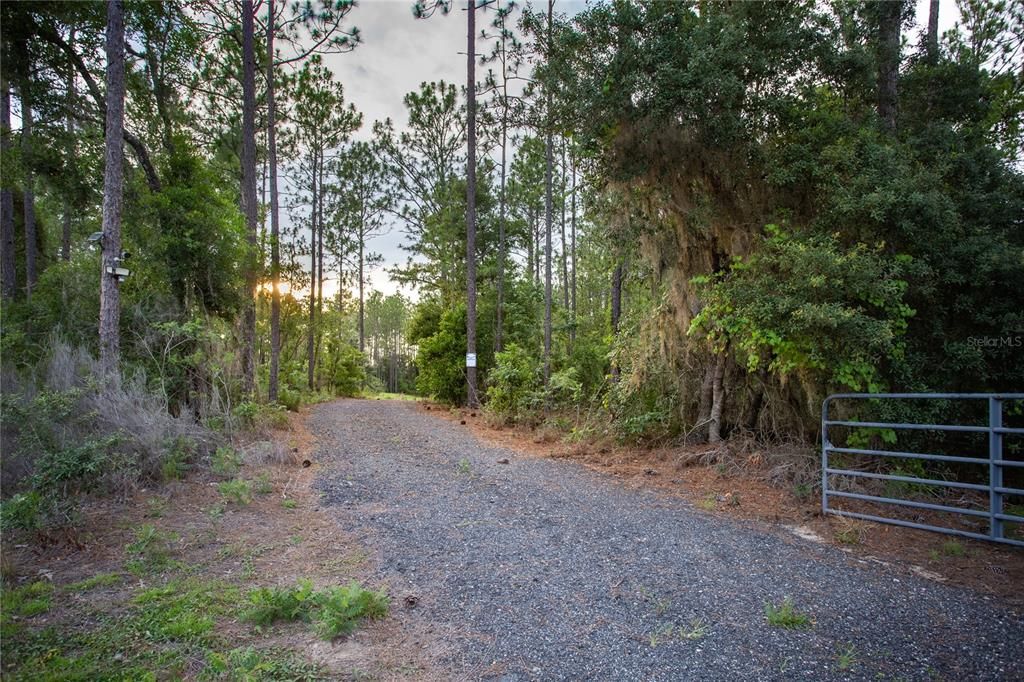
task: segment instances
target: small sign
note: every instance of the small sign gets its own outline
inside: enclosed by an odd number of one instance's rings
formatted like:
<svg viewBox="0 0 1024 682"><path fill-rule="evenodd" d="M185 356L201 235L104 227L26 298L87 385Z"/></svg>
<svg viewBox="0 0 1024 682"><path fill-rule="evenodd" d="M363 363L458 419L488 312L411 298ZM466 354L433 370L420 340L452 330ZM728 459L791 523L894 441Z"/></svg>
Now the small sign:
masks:
<svg viewBox="0 0 1024 682"><path fill-rule="evenodd" d="M470 367L475 368L477 365L477 355L474 353L466 353L466 367Z"/></svg>

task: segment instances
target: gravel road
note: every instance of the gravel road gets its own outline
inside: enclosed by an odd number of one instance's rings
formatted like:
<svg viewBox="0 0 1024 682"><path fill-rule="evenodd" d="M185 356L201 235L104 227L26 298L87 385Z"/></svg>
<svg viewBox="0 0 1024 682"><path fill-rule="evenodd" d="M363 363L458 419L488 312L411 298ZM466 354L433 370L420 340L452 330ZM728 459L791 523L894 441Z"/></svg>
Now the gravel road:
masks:
<svg viewBox="0 0 1024 682"><path fill-rule="evenodd" d="M410 402L350 400L320 405L309 420L325 470L318 485L341 526L359 535L374 552L381 580L389 582L399 610L406 595L417 595L414 617L436 624L447 640L447 667L455 678L513 680L765 680L782 679L1024 680L1024 616L991 598L859 561L838 550L768 528L742 524L704 512L677 498L624 488L614 480L570 462L531 458L481 443L463 427L420 411ZM764 604L786 598L813 620L806 630L789 630L767 624Z"/></svg>

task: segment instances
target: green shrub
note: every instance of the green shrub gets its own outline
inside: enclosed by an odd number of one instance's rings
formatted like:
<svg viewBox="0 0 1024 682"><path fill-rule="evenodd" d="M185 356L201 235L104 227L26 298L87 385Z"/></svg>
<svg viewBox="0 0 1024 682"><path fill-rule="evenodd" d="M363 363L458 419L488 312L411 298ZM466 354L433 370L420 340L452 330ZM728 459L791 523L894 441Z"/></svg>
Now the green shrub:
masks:
<svg viewBox="0 0 1024 682"><path fill-rule="evenodd" d="M294 412L298 412L302 404L302 400L301 393L288 387L280 387L278 394L278 401L287 411Z"/></svg>
<svg viewBox="0 0 1024 682"><path fill-rule="evenodd" d="M442 312L438 321L438 326L435 332L418 340L418 350L415 362L418 370L416 381L416 388L419 393L450 404L462 404L465 400L466 383L465 370L466 334L466 310L463 304Z"/></svg>
<svg viewBox="0 0 1024 682"><path fill-rule="evenodd" d="M253 497L251 483L243 479L233 479L233 480L221 482L217 486L220 493L227 501L242 505L246 505L252 502Z"/></svg>
<svg viewBox="0 0 1024 682"><path fill-rule="evenodd" d="M210 464L211 471L218 476L231 477L238 473L242 463L241 457L234 448L227 446L219 446L211 457Z"/></svg>
<svg viewBox="0 0 1024 682"><path fill-rule="evenodd" d="M364 380L366 360L364 354L355 347L346 343L338 343L330 347L324 362L329 372L328 380L335 395L351 397L359 394Z"/></svg>
<svg viewBox="0 0 1024 682"><path fill-rule="evenodd" d="M14 529L25 530L35 530L41 527L43 520L43 499L38 491L30 491L26 493L18 493L0 503L0 530L7 532Z"/></svg>
<svg viewBox="0 0 1024 682"><path fill-rule="evenodd" d="M352 632L361 620L382 618L387 615L389 603L386 593L367 590L354 581L345 586L331 587L317 595L317 610L315 615L316 631L323 639L328 640Z"/></svg>
<svg viewBox="0 0 1024 682"><path fill-rule="evenodd" d="M542 406L543 375L539 360L517 344L510 344L505 350L495 355L495 365L488 375L487 398L487 409L511 421L518 421L531 414Z"/></svg>
<svg viewBox="0 0 1024 682"><path fill-rule="evenodd" d="M147 572L161 571L169 566L173 550L173 542L178 538L174 534L159 530L151 524L144 524L135 531L135 540L126 546L126 552L131 558L126 567L135 574Z"/></svg>
<svg viewBox="0 0 1024 682"><path fill-rule="evenodd" d="M242 619L257 626L265 626L280 621L307 620L314 605L315 592L311 580L299 580L296 586L288 588L276 587L264 587L251 590L248 595L248 605L241 615Z"/></svg>

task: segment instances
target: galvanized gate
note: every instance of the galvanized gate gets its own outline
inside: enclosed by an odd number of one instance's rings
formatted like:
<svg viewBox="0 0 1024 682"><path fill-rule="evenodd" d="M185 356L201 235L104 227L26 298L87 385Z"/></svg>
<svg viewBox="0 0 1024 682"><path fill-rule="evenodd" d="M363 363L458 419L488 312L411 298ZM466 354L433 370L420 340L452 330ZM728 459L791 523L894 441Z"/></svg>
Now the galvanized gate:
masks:
<svg viewBox="0 0 1024 682"><path fill-rule="evenodd" d="M901 393L875 394L850 393L830 395L822 404L822 513L855 518L1022 546L1024 541L1006 536L1005 522L1024 523L1024 516L1008 515L1004 509L1004 495L1024 496L1024 489L1005 487L1003 473L1006 468L1024 468L1024 461L1004 459L1004 437L1024 435L1024 428L1003 427L1004 405L1006 401L1024 400L1024 393L1005 394ZM836 400L918 400L923 399L970 401L988 401L988 425L924 424L829 420L829 405ZM876 428L882 429L986 433L988 442L987 457L932 454L834 446L829 440L829 427ZM832 468L829 459L830 452L876 457L945 462L988 466L988 484L923 478L851 469ZM830 487L832 478L845 476L985 492L988 496L988 510L965 508L927 502L838 490ZM829 507L832 498L844 498L880 504L988 518L988 534L903 519L880 516Z"/></svg>

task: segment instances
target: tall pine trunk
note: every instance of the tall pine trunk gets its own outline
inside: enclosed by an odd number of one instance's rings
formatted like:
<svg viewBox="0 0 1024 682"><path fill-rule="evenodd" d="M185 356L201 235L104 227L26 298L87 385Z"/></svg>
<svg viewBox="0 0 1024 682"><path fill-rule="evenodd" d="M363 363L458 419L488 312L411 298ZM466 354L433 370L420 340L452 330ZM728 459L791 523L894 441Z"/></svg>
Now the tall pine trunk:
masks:
<svg viewBox="0 0 1024 682"><path fill-rule="evenodd" d="M254 303L257 272L257 204L256 181L255 98L255 62L254 15L253 0L242 0L243 64L242 169L242 203L245 215L247 244L242 338L243 342L242 354L243 390L247 396L253 395L255 388L255 307Z"/></svg>
<svg viewBox="0 0 1024 682"><path fill-rule="evenodd" d="M101 369L107 377L116 377L119 361L119 325L120 301L118 280L108 272L108 268L115 268L121 251L121 226L123 195L123 124L125 83L124 6L122 0L109 0L107 8L106 47L107 67L106 71L107 87L106 104L104 190L102 208L102 242L99 333Z"/></svg>
<svg viewBox="0 0 1024 682"><path fill-rule="evenodd" d="M75 103L75 73L73 64L69 61L67 66L66 83L66 102L67 112L65 124L67 139L67 161L69 174L73 175L76 153L74 134L75 130L73 114ZM65 262L70 260L72 226L73 226L71 198L65 193L62 209L62 234L61 257ZM69 37L69 44L74 45L76 33L72 30Z"/></svg>
<svg viewBox="0 0 1024 682"><path fill-rule="evenodd" d="M24 173L23 186L23 215L25 250L26 295L30 299L38 277L37 266L38 248L34 190L33 119L30 78L27 71L22 74L19 91L22 107L22 161Z"/></svg>
<svg viewBox="0 0 1024 682"><path fill-rule="evenodd" d="M622 293L623 265L621 261L616 265L612 275L610 308L611 326L613 339L617 339L619 331L621 313ZM613 360L611 371L613 380L617 381L620 374L620 369L617 361Z"/></svg>
<svg viewBox="0 0 1024 682"><path fill-rule="evenodd" d="M545 143L546 166L545 171L545 307L544 330L544 383L546 388L549 382L551 371L552 319L552 186L553 160L553 143L551 130L552 124L551 118L552 98L549 86L546 98L545 123L546 132ZM553 0L548 0L547 29L549 61L552 29Z"/></svg>
<svg viewBox="0 0 1024 682"><path fill-rule="evenodd" d="M272 404L278 400L281 345L280 317L281 313L280 278L280 234L276 134L276 108L274 74L274 55L275 11L274 0L268 0L267 53L268 152L271 232L270 237L272 291L271 292L271 312L270 327L271 343L268 388L268 399Z"/></svg>
<svg viewBox="0 0 1024 682"><path fill-rule="evenodd" d="M878 14L878 36L877 59L878 63L877 86L877 112L884 129L891 133L895 133L897 126L898 86L898 77L900 58L900 33L903 5L903 0L891 0L876 3L876 10Z"/></svg>
<svg viewBox="0 0 1024 682"><path fill-rule="evenodd" d="M364 274L364 264L365 228L361 222L358 244L358 254L359 282L358 286L359 294L359 349L361 353L365 351L365 313L364 290L365 275ZM339 285L339 292L341 288Z"/></svg>
<svg viewBox="0 0 1024 682"><path fill-rule="evenodd" d="M17 291L15 257L15 234L13 210L13 195L9 186L9 179L2 179L3 186L0 192L0 262L0 290L5 301L13 300ZM11 109L10 92L6 80L0 80L0 155L9 159L11 128Z"/></svg>
<svg viewBox="0 0 1024 682"><path fill-rule="evenodd" d="M505 269L507 256L506 229L507 196L506 191L507 165L507 78L502 83L504 89L501 135L501 158L499 208L499 244L495 342L495 351L500 353L504 348L503 330L504 324L504 299Z"/></svg>
<svg viewBox="0 0 1024 682"><path fill-rule="evenodd" d="M571 254L571 284L570 333L570 345L574 345L576 338L577 292L576 247L577 226L576 205L576 172L575 157L570 146L571 184L571 240L570 244Z"/></svg>
<svg viewBox="0 0 1024 682"><path fill-rule="evenodd" d="M467 393L467 403L469 407L476 407L479 403L477 394L476 331L477 314L476 305L477 292L476 287L476 151L475 38L475 18L476 0L470 0L467 15L467 209L466 270L467 298L467 359L466 363Z"/></svg>
<svg viewBox="0 0 1024 682"><path fill-rule="evenodd" d="M939 0L930 0L929 11L929 17L927 27L926 52L927 62L934 66L938 61L939 51L938 38Z"/></svg>
<svg viewBox="0 0 1024 682"><path fill-rule="evenodd" d="M317 177L317 150L313 149L310 166L312 175L311 185L312 189L310 250L311 256L311 279L309 295L308 331L307 336L307 385L310 390L314 390L315 372L316 287L317 281L317 194L318 190Z"/></svg>
<svg viewBox="0 0 1024 682"><path fill-rule="evenodd" d="M561 209L560 224L561 254L561 284L563 292L563 309L568 311L570 303L568 267L568 246L566 236L566 196L567 192L566 173L566 158L565 141L564 136L561 141L560 190L560 205Z"/></svg>

